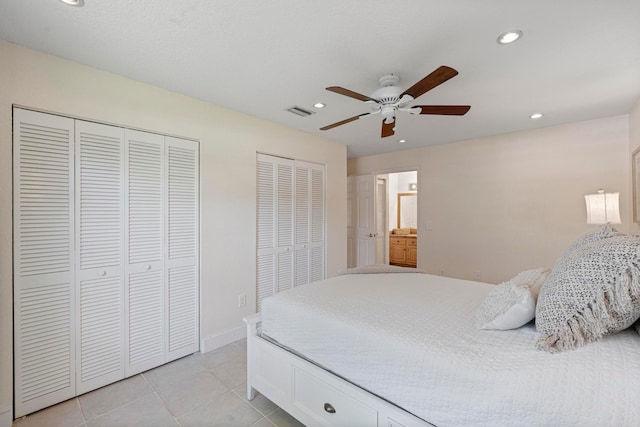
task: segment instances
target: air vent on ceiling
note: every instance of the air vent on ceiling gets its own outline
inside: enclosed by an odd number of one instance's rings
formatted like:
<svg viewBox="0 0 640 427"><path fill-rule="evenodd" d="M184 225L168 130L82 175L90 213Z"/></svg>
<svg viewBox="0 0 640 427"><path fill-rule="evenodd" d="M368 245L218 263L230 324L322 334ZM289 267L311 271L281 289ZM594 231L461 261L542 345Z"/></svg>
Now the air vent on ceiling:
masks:
<svg viewBox="0 0 640 427"><path fill-rule="evenodd" d="M287 111L302 117L306 117L311 115L315 113L314 112L302 108L298 106L293 106L287 109Z"/></svg>

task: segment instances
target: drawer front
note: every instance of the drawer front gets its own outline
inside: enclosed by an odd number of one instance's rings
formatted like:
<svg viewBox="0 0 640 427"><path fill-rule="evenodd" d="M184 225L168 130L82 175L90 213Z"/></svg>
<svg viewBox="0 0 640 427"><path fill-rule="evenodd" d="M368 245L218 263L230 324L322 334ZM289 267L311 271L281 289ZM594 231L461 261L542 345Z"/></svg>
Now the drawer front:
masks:
<svg viewBox="0 0 640 427"><path fill-rule="evenodd" d="M407 239L407 245L410 246L417 246L417 239L415 238L409 238L411 239Z"/></svg>
<svg viewBox="0 0 640 427"><path fill-rule="evenodd" d="M301 369L294 368L294 383L293 400L294 405L314 419L319 425L336 427L373 426L377 426L377 411L361 402L349 396L332 386Z"/></svg>
<svg viewBox="0 0 640 427"><path fill-rule="evenodd" d="M402 238L397 238L393 237L395 238L390 238L390 244L394 244L405 245L405 243L406 239Z"/></svg>

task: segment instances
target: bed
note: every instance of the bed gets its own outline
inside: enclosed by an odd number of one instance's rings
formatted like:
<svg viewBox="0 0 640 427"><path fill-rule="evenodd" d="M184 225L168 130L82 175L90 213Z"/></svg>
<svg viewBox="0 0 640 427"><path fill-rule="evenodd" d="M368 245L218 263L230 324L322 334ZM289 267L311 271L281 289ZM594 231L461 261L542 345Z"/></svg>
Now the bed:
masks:
<svg viewBox="0 0 640 427"><path fill-rule="evenodd" d="M535 348L539 335L533 322L514 330L479 330L474 325L473 315L481 301L490 293L495 285L417 273L344 274L284 292L264 300L261 314L245 319L248 329L248 397L252 400L257 390L306 425L402 427L417 426L520 426L597 425L634 426L640 424L640 337L633 328L608 336L575 350L553 354Z"/></svg>

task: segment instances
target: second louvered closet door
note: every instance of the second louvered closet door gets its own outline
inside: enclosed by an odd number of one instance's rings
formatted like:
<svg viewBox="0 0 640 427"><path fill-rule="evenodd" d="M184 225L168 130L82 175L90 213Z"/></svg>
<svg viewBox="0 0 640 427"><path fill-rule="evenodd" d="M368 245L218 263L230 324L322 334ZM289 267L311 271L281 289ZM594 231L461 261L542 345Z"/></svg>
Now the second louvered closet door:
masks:
<svg viewBox="0 0 640 427"><path fill-rule="evenodd" d="M165 343L165 311L166 299L165 284L163 279L164 237L164 173L164 137L160 135L130 130L126 130L126 164L127 168L126 183L126 273L125 296L127 341L125 355L125 375L130 376L164 363Z"/></svg>
<svg viewBox="0 0 640 427"><path fill-rule="evenodd" d="M78 340L76 346L77 369L76 374L77 393L80 394L124 378L123 356L124 346L124 304L123 297L124 275L124 214L123 210L124 178L124 129L116 127L81 121L76 121L76 162L75 173L77 197L76 208L76 327Z"/></svg>

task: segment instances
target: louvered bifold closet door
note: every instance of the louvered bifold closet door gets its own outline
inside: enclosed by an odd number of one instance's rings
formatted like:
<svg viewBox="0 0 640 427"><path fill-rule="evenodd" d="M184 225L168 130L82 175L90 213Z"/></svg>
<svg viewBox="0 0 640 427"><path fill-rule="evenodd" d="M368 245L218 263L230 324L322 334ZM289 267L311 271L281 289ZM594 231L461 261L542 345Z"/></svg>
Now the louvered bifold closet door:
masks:
<svg viewBox="0 0 640 427"><path fill-rule="evenodd" d="M326 264L325 259L326 247L325 243L326 235L326 203L325 166L316 164L308 164L310 171L310 202L311 206L310 225L310 248L310 282L326 279Z"/></svg>
<svg viewBox="0 0 640 427"><path fill-rule="evenodd" d="M199 147L197 142L170 137L165 137L165 143L167 178L166 188L167 200L167 240L168 256L165 264L167 285L167 360L172 360L199 351L199 266L199 188L198 155Z"/></svg>
<svg viewBox="0 0 640 427"><path fill-rule="evenodd" d="M124 378L124 197L124 129L85 121L76 121L76 158L75 175L77 195L76 210L76 280L77 286L76 305L77 309L76 320L78 339L76 348L77 366L76 385L78 395Z"/></svg>
<svg viewBox="0 0 640 427"><path fill-rule="evenodd" d="M126 147L125 160L126 165L125 200L126 219L125 226L126 241L125 302L126 318L125 376L130 376L149 369L164 363L165 341L165 304L166 294L164 284L164 214L164 136L156 134L126 129L125 134Z"/></svg>
<svg viewBox="0 0 640 427"><path fill-rule="evenodd" d="M257 296L257 310L260 311L263 299L280 291L293 287L294 281L294 160L261 154L257 154L257 278L257 284L256 288Z"/></svg>
<svg viewBox="0 0 640 427"><path fill-rule="evenodd" d="M73 229L74 202L73 161L74 151L73 142L74 122L70 119L15 108L13 114L14 172L14 329L15 413L16 418L75 396L74 310Z"/></svg>
<svg viewBox="0 0 640 427"><path fill-rule="evenodd" d="M325 237L325 208L324 165L317 164L301 161L295 161L295 181L296 185L295 196L296 223L295 228L296 252L296 262L295 266L296 286L305 284L325 278L325 247L324 243Z"/></svg>
<svg viewBox="0 0 640 427"><path fill-rule="evenodd" d="M277 263L276 268L277 288L277 292L293 288L295 279L294 260L294 168L293 161L283 162L279 161L276 165L276 232L277 244L276 253Z"/></svg>
<svg viewBox="0 0 640 427"><path fill-rule="evenodd" d="M310 185L310 170L304 163L296 161L295 168L295 287L309 283L310 268L311 214Z"/></svg>
<svg viewBox="0 0 640 427"><path fill-rule="evenodd" d="M260 312L263 299L274 294L276 290L276 279L275 275L276 269L276 238L275 233L276 203L275 199L276 185L276 166L271 156L257 154L257 161L257 233L257 263L256 310Z"/></svg>

